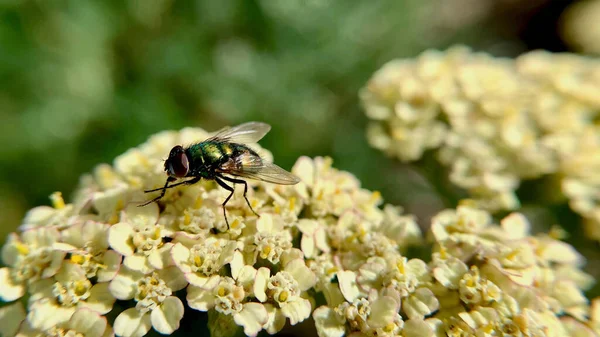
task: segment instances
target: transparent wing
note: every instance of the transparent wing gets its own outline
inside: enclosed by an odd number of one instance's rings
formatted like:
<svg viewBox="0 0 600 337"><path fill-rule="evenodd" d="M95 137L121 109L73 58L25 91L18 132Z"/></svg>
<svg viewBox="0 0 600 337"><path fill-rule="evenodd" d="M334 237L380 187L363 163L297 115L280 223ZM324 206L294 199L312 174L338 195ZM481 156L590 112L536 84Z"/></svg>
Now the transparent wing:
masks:
<svg viewBox="0 0 600 337"><path fill-rule="evenodd" d="M293 185L299 182L301 180L291 173L272 163L264 161L261 157L246 153L222 165L220 172L235 176L243 177L283 185Z"/></svg>
<svg viewBox="0 0 600 337"><path fill-rule="evenodd" d="M266 135L270 130L271 126L265 123L259 122L249 122L233 127L226 127L220 130L207 141L211 141L237 143L256 143Z"/></svg>

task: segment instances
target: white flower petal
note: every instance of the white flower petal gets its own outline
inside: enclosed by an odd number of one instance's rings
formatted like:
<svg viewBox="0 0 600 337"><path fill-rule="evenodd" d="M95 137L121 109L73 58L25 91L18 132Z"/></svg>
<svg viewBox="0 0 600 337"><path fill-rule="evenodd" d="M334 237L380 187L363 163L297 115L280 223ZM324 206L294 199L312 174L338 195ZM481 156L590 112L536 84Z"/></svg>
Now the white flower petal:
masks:
<svg viewBox="0 0 600 337"><path fill-rule="evenodd" d="M305 291L313 287L316 283L316 277L312 270L306 266L303 259L296 259L291 261L285 266L284 270L290 273L298 283L300 290Z"/></svg>
<svg viewBox="0 0 600 337"><path fill-rule="evenodd" d="M403 330L403 336L410 337L431 337L435 336L433 329L429 324L421 319L410 319L405 322Z"/></svg>
<svg viewBox="0 0 600 337"><path fill-rule="evenodd" d="M151 312L151 322L155 330L162 334L171 334L179 328L180 322L184 314L184 308L183 304L179 298L172 296L166 298L160 306Z"/></svg>
<svg viewBox="0 0 600 337"><path fill-rule="evenodd" d="M267 233L272 232L274 225L273 217L269 214L268 213L266 214L262 214L256 221L256 227L258 232L265 232Z"/></svg>
<svg viewBox="0 0 600 337"><path fill-rule="evenodd" d="M130 255L125 257L123 261L123 265L129 269L135 271L145 274L151 273L154 269L150 264L146 256L140 255Z"/></svg>
<svg viewBox="0 0 600 337"><path fill-rule="evenodd" d="M267 267L262 267L258 269L256 276L256 280L253 287L253 291L255 296L259 301L264 302L267 300L266 290L268 281L270 276L270 271Z"/></svg>
<svg viewBox="0 0 600 337"><path fill-rule="evenodd" d="M118 273L121 266L122 258L120 254L113 250L109 250L104 253L102 262L105 268L99 269L97 273L97 282L107 282L112 280Z"/></svg>
<svg viewBox="0 0 600 337"><path fill-rule="evenodd" d="M116 300L109 290L109 283L99 283L90 288L90 295L88 299L84 302L80 302L81 306L88 308L103 315L111 311L114 303Z"/></svg>
<svg viewBox="0 0 600 337"><path fill-rule="evenodd" d="M237 280L238 274L240 271L245 265L243 254L239 251L236 251L233 253L233 257L230 263L232 277Z"/></svg>
<svg viewBox="0 0 600 337"><path fill-rule="evenodd" d="M23 253L21 247L26 248L26 246L24 247L19 237L16 233L10 233L7 237L5 244L1 248L1 259L6 265L11 266L15 266L15 265L24 252Z"/></svg>
<svg viewBox="0 0 600 337"><path fill-rule="evenodd" d="M324 226L322 226L317 229L314 236L317 248L326 253L330 253L330 247L328 243L327 234Z"/></svg>
<svg viewBox="0 0 600 337"><path fill-rule="evenodd" d="M237 282L245 287L249 285L254 283L256 278L257 272L257 270L253 267L249 265L245 265L241 270L238 275L236 279Z"/></svg>
<svg viewBox="0 0 600 337"><path fill-rule="evenodd" d="M107 224L99 222L93 221L86 221L83 225L81 235L83 239L83 242L87 243L87 242L91 243L94 248L99 249L105 250L109 248L108 235L108 231L111 226Z"/></svg>
<svg viewBox="0 0 600 337"><path fill-rule="evenodd" d="M17 302L12 304L4 306L0 308L0 336L14 336L17 332L21 324L26 318L26 312L21 302Z"/></svg>
<svg viewBox="0 0 600 337"><path fill-rule="evenodd" d="M116 335L123 337L143 337L151 329L152 325L150 314L144 314L140 313L137 309L133 308L129 308L119 314L114 323L114 330Z"/></svg>
<svg viewBox="0 0 600 337"><path fill-rule="evenodd" d="M211 290L207 290L202 288L193 286L189 286L187 290L187 297L186 297L188 305L192 308L201 311L207 311L215 306L215 298L213 295Z"/></svg>
<svg viewBox="0 0 600 337"><path fill-rule="evenodd" d="M414 293L410 295L404 300L403 299L402 308L403 310L408 317L412 319L421 319L425 316L430 314L435 311L439 309L439 301L435 296L430 289L426 288L418 288Z"/></svg>
<svg viewBox="0 0 600 337"><path fill-rule="evenodd" d="M135 222L144 225L155 225L158 219L159 215L159 206L155 203L151 203L143 207L139 207L134 203L130 203L122 212L122 216L126 221L131 222Z"/></svg>
<svg viewBox="0 0 600 337"><path fill-rule="evenodd" d="M344 325L339 322L336 317L334 310L326 306L322 306L316 309L315 309L312 315L315 322L315 326L317 330L319 337L342 337L345 333L345 329Z"/></svg>
<svg viewBox="0 0 600 337"><path fill-rule="evenodd" d="M71 281L78 280L86 279L86 273L80 265L67 261L63 261L62 265L59 271L55 277L56 281L63 283L67 283Z"/></svg>
<svg viewBox="0 0 600 337"><path fill-rule="evenodd" d="M133 298L137 289L137 281L143 277L143 274L135 272L131 272L126 272L120 273L109 283L109 290L114 297L120 300L128 300Z"/></svg>
<svg viewBox="0 0 600 337"><path fill-rule="evenodd" d="M56 250L50 253L50 255L51 263L44 269L41 275L42 278L48 278L53 276L59 271L63 261L66 255L66 252Z"/></svg>
<svg viewBox="0 0 600 337"><path fill-rule="evenodd" d="M107 322L106 318L93 311L86 309L80 309L75 312L71 317L68 323L69 328L81 333L86 337L101 337L105 331L107 326Z"/></svg>
<svg viewBox="0 0 600 337"><path fill-rule="evenodd" d="M235 322L239 325L244 327L244 333L248 336L256 336L260 330L262 330L263 326L268 320L268 314L266 309L262 304L258 303L249 302L244 304L242 310L238 313L233 316Z"/></svg>
<svg viewBox="0 0 600 337"><path fill-rule="evenodd" d="M15 284L10 276L11 269L7 268L0 268L0 299L6 302L10 302L20 298L25 294L25 286L22 284Z"/></svg>
<svg viewBox="0 0 600 337"><path fill-rule="evenodd" d="M273 335L277 333L283 329L286 323L286 317L282 314L281 310L278 309L271 304L267 303L263 305L267 311L268 315L268 321L264 324L264 328L269 334Z"/></svg>
<svg viewBox="0 0 600 337"><path fill-rule="evenodd" d="M393 321L399 309L398 304L394 298L386 296L382 296L377 299L371 303L371 312L369 316L368 321L369 326L376 328L382 328Z"/></svg>
<svg viewBox="0 0 600 337"><path fill-rule="evenodd" d="M25 321L23 321L17 333L14 337L47 337L43 333L38 330L34 329L29 323L26 319Z"/></svg>
<svg viewBox="0 0 600 337"><path fill-rule="evenodd" d="M156 269L162 269L167 267L173 265L173 260L172 260L170 251L173 246L173 243L166 243L161 247L153 251L148 257L148 261L151 266Z"/></svg>
<svg viewBox="0 0 600 337"><path fill-rule="evenodd" d="M217 278L217 279L221 278L218 275L214 275L210 277L207 277L198 273L191 273L191 272L185 274L185 278L187 282L191 285L198 287L200 287L206 289L210 289L211 287L210 286L206 287L208 281L212 279L213 278Z"/></svg>
<svg viewBox="0 0 600 337"><path fill-rule="evenodd" d="M190 254L190 250L181 243L176 243L171 249L170 254L171 252L171 257L175 265L184 273L191 273L192 271L190 266L188 262Z"/></svg>
<svg viewBox="0 0 600 337"><path fill-rule="evenodd" d="M56 213L58 211L54 208L49 206L39 206L34 208L33 208L26 213L22 223L19 227L19 231L24 231L38 227L46 225Z"/></svg>
<svg viewBox="0 0 600 337"><path fill-rule="evenodd" d="M49 279L44 279L33 282L29 285L28 290L30 296L27 303L32 303L42 299L54 298L53 291L53 287L55 280L51 278Z"/></svg>
<svg viewBox="0 0 600 337"><path fill-rule="evenodd" d="M301 249L304 254L307 258L311 258L312 257L316 254L315 249L316 246L314 238L312 235L309 235L303 234L301 240Z"/></svg>
<svg viewBox="0 0 600 337"><path fill-rule="evenodd" d="M68 321L76 309L73 307L64 307L57 304L53 301L49 299L44 299L34 303L30 306L28 316L27 314L27 319L33 328L40 330L46 330L57 325Z"/></svg>
<svg viewBox="0 0 600 337"><path fill-rule="evenodd" d="M353 302L359 296L360 292L356 282L356 274L351 271L338 271L337 276L339 284L340 289L345 299L349 302Z"/></svg>
<svg viewBox="0 0 600 337"><path fill-rule="evenodd" d="M157 271L157 273L161 279L165 281L166 285L174 292L180 290L184 288L188 285L188 281L186 279L184 274L176 266L173 266Z"/></svg>
<svg viewBox="0 0 600 337"><path fill-rule="evenodd" d="M127 223L118 223L110 227L108 238L109 243L110 247L122 255L127 256L132 256L135 252L134 247L130 243L132 242L131 239L134 234L133 228Z"/></svg>
<svg viewBox="0 0 600 337"><path fill-rule="evenodd" d="M311 304L309 300L303 298L299 298L296 300L291 302L287 302L286 304L281 307L281 311L286 317L290 319L290 324L293 325L303 321L310 316L311 310Z"/></svg>
<svg viewBox="0 0 600 337"><path fill-rule="evenodd" d="M21 240L25 243L34 247L51 247L54 243L58 241L60 235L57 229L51 228L40 228L24 231L21 235Z"/></svg>

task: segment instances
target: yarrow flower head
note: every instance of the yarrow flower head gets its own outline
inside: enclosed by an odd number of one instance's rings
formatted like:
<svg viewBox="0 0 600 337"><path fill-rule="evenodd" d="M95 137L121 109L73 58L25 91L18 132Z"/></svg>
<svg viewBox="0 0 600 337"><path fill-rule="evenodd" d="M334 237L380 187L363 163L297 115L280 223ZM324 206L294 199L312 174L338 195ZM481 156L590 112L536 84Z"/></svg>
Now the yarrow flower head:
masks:
<svg viewBox="0 0 600 337"><path fill-rule="evenodd" d="M119 156L112 165L101 165L83 179L72 204L66 204L59 194L52 195L53 207L36 208L27 215L19 232L11 234L1 252L6 267L0 269L0 298L10 304L0 310L0 333L21 336L111 336L142 337L152 329L161 334L172 334L185 324L197 323L184 317L190 312L208 317L208 329L213 335L230 336L240 332L252 337L264 331L275 335L287 325L296 328L312 316L319 336L339 336L357 334L392 336L429 336L478 331L500 334L555 331L558 337L598 328L597 319L582 293L592 282L580 269L583 259L573 248L549 235L530 235L527 220L515 212L496 225L485 209L466 204L440 213L432 221L433 254L430 260L411 257L406 247L423 241L415 218L396 206L384 205L380 194L363 188L353 175L333 168L331 159L300 157L290 171L301 179L297 185L280 185L248 180L247 200L258 215L250 210L239 189L227 204L228 229L220 206L229 194L209 179L167 190L163 199L139 208L150 197L141 191L164 186L163 158L172 146L205 139L209 134L197 128L156 134L146 143ZM272 156L258 145L250 145L268 161Z"/></svg>

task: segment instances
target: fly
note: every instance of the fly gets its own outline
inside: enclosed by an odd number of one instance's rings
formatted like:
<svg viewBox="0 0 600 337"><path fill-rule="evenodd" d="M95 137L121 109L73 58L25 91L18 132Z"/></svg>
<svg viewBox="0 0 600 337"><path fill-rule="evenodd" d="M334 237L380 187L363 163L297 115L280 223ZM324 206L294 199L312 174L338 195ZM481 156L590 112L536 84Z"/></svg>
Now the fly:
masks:
<svg viewBox="0 0 600 337"><path fill-rule="evenodd" d="M168 176L164 186L160 188L144 191L147 193L161 191L161 195L139 206L144 206L160 200L165 194L167 189L182 185L192 185L203 179L214 180L219 185L230 193L222 204L223 213L228 229L229 225L225 206L234 194L234 188L227 183L244 185L244 198L252 212L257 215L247 198L248 184L243 178L259 180L270 183L285 185L293 185L299 182L299 178L278 166L267 161L245 144L258 142L270 131L271 126L265 123L257 122L249 122L231 128L227 127L221 130L211 137L201 142L185 147L177 145L172 148L164 165L164 169ZM189 178L189 179L175 183L178 179Z"/></svg>

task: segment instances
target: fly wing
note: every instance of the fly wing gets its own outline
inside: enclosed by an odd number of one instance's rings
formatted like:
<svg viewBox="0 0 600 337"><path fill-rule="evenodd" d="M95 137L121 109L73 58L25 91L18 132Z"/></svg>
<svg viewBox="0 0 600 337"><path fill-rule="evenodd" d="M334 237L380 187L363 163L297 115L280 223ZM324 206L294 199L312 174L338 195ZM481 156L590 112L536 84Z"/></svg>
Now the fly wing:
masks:
<svg viewBox="0 0 600 337"><path fill-rule="evenodd" d="M301 180L291 173L272 163L266 162L265 160L248 152L244 154L232 159L222 165L219 171L230 175L248 178L283 185L293 185L299 182Z"/></svg>
<svg viewBox="0 0 600 337"><path fill-rule="evenodd" d="M220 130L206 141L238 143L244 144L247 143L256 143L266 135L270 130L271 126L265 123L259 122L249 122L233 127L226 127Z"/></svg>

